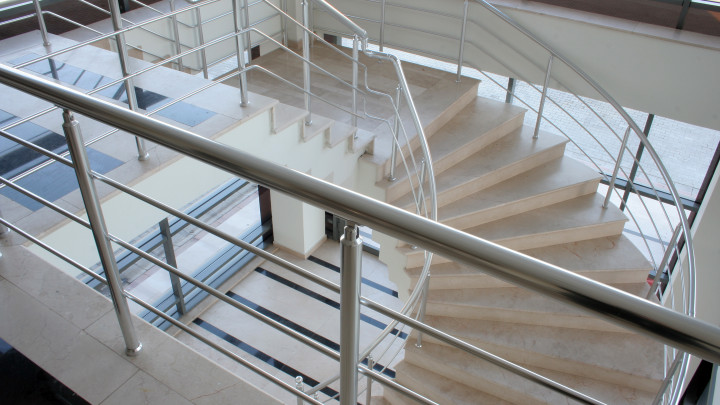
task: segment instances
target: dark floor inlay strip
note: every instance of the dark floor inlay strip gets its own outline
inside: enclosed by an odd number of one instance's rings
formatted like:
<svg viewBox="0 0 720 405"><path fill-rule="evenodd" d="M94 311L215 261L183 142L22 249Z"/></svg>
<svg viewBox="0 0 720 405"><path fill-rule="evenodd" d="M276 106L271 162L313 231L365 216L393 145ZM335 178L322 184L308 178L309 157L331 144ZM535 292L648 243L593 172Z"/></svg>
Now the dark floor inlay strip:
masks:
<svg viewBox="0 0 720 405"><path fill-rule="evenodd" d="M294 378L302 375L304 383L312 387L317 386L320 382L263 352L244 342L229 334L210 323L199 318L197 318L192 322L211 333L251 355L273 367L289 375ZM339 394L337 391L329 387L325 387L319 391L332 398Z"/></svg>
<svg viewBox="0 0 720 405"><path fill-rule="evenodd" d="M249 307L266 316L306 336L327 347L339 352L340 348L339 344L300 325L272 311L257 304L252 301L237 294L229 290L226 295L238 302ZM395 376L395 371L380 364L375 364L374 369L387 375L393 379ZM367 360L363 360L363 364L367 365Z"/></svg>
<svg viewBox="0 0 720 405"><path fill-rule="evenodd" d="M362 278L362 283L397 298L398 296L398 292L380 284L376 282L369 280L365 278ZM308 257L308 260L334 271L340 274L340 268L335 265L312 255Z"/></svg>
<svg viewBox="0 0 720 405"><path fill-rule="evenodd" d="M283 277L260 267L255 269L256 272L308 296L326 304L336 309L340 310L340 304L333 300L311 290L297 284ZM387 327L387 324L370 317L362 313L360 316L361 321L368 323L380 329ZM402 332L395 328L390 333L403 339L407 339L407 333Z"/></svg>

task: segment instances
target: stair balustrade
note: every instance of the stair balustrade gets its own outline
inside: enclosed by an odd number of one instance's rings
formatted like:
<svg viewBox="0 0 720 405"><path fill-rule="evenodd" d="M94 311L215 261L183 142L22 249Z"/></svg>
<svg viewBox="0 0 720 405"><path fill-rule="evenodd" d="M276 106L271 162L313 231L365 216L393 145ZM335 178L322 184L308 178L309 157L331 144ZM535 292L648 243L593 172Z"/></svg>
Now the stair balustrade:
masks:
<svg viewBox="0 0 720 405"><path fill-rule="evenodd" d="M338 375L349 393L357 386L357 372L423 403L435 403L374 371L368 358L369 367L360 364L397 324L403 324L492 362L552 389L583 402L594 403L598 401L433 328L412 317L426 295L432 252L474 265L492 264L495 276L591 311L616 323L645 333L679 349L668 358L669 371L658 399L673 402L682 386L689 352L715 362L720 360L719 329L694 319L694 262L689 229L680 198L664 166L636 123L601 87L570 62L488 3L476 1L550 53L542 89L535 88L541 95L540 106L530 108L538 113L535 136L542 136L539 132L542 122L547 122L569 138L576 145L581 145L543 114L546 102L551 102L567 113L548 92L551 82L560 80L552 74L554 61L559 61L574 71L614 107L652 158L676 209L678 226L661 202L663 216L675 233L659 257L648 245L650 231L665 244L661 226L653 222L651 231L644 230L629 208L628 212L641 234L650 259L656 262L657 275L651 293L664 303L674 301L674 279L689 291L683 310L689 317L623 294L612 288L583 279L561 269L526 257L436 223L437 209L432 162L421 123L398 57L385 52L384 28L382 27L378 52L371 49L367 32L325 1L313 0L318 12L329 13L351 31L354 47L352 57L338 50L338 54L352 62L352 79L347 81L314 63L309 52L311 39L326 46L330 45L315 33L309 8L304 24L295 20L269 1L261 1L278 12L283 24L293 24L303 30L305 54L301 56L288 49L285 28L281 42L251 25L247 0L233 2L236 25L232 32L184 51L178 46L175 54L137 72L123 71L123 77L87 93L92 94L170 62L175 62L227 40L237 41L238 70L221 75L217 80L175 101L180 101L232 77L240 77L242 93L248 90L247 73L259 71L295 88L304 95L309 118L314 98L350 114L354 124L358 118L378 120L390 130L393 139L390 178L394 177L396 152L410 175L417 212L426 215L425 219L293 171L270 164L141 115L0 65L0 81L58 105L20 121L26 122L51 110L63 108L69 125L73 122L71 109L118 128L90 140L90 144L121 130L127 131L236 174L289 194L360 224L366 224L427 249L422 274L403 311L396 312L366 298L354 295L350 287L345 294L349 300L358 302L394 320L358 358L346 354L358 350L341 342L340 353L329 350L229 299L219 292L188 277L177 269L137 249L101 228L97 239L111 240L171 273L207 291L213 296L248 313L333 358L345 357ZM243 59L250 46L251 32L298 59L305 68L303 84L295 83L259 65L249 65ZM92 178L111 185L255 253L333 291L340 291L340 287L173 209L94 172ZM198 334L186 326L126 292L114 297L121 304L126 296L181 329L207 343L309 403L321 404L314 395L335 378L302 392ZM196 13L197 23L191 27L202 32L201 7L215 2L208 0L159 16L127 28L115 27L115 31L16 66L20 68L73 50L101 39L119 38L125 32L187 12ZM396 96L374 90L367 83L367 67L359 61L359 51L367 56L393 64L397 74L398 92ZM351 107L338 107L312 92L309 69L315 69L343 84L353 94ZM481 48L465 35L468 23L480 25L473 17L473 10L467 1L463 3L462 28L459 45L458 79L466 63L466 45ZM363 99L372 96L388 100L392 114L390 118L377 117L359 109ZM1 218L2 223L99 280L108 281ZM1 130L2 135L66 165L75 166L63 155L57 155L8 134L6 130L20 123L16 122ZM120 316L129 350L137 351L132 330L125 317ZM31 197L36 197L14 185L15 181L39 169L35 168L12 179L0 178L2 183ZM400 118L400 98L411 112L412 128L408 129ZM634 192L648 216L651 212L642 198L647 198L632 181L624 187ZM86 226L90 224L46 200L37 200ZM573 95L602 120L619 141L621 137L581 96ZM408 146L415 135L425 158L416 157ZM659 187L651 183L652 199L661 201ZM588 155L588 159L607 178L605 167ZM381 27L387 26L385 8L391 6L383 0ZM670 273L670 281L663 285L658 281L662 273ZM341 398L342 403L356 403L356 394ZM207 77L207 55L202 55L202 69ZM637 157L633 163L650 179ZM616 167L626 178L630 178L618 163ZM622 148L632 157L629 147L624 141ZM351 239L354 234L351 226L345 235ZM612 193L616 181L607 179ZM601 143L590 131L583 127L594 140ZM603 147L616 163L615 155ZM243 95L243 104L248 104L248 97Z"/></svg>

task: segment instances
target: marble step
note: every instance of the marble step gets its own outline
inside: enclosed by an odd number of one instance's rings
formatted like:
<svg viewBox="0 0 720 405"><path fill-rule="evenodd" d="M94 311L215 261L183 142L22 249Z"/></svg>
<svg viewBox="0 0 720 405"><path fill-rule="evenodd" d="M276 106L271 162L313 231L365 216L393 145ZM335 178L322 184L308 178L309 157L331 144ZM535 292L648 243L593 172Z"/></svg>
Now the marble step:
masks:
<svg viewBox="0 0 720 405"><path fill-rule="evenodd" d="M477 99L477 89L479 82L474 80L465 81L458 83L453 79L443 78L427 89L411 91L414 97L415 106L422 123L426 139L432 139L433 135L450 121L470 103ZM375 181L384 181L390 173L392 148L395 142L391 129L388 125L383 124L378 126L375 132L377 136L376 148L373 154L364 158L377 167ZM397 165L401 164L401 155L409 156L409 151L418 149L420 144L412 117L407 108L403 107L400 112L402 122L401 133L398 137L399 149L397 156ZM404 172L404 168L396 174Z"/></svg>
<svg viewBox="0 0 720 405"><path fill-rule="evenodd" d="M600 207L605 197L595 193L530 211L463 230L470 234L515 250L533 249L597 238L620 235L627 220L621 211L612 205L607 208ZM399 246L407 256L407 267L419 267L424 259L424 251L420 249L411 249L405 246ZM433 264L449 262L446 258L435 254Z"/></svg>
<svg viewBox="0 0 720 405"><path fill-rule="evenodd" d="M536 368L532 370L537 372L553 380L578 391L607 404L628 405L643 405L652 403L657 392L649 392L608 383L601 381L541 368Z"/></svg>
<svg viewBox="0 0 720 405"><path fill-rule="evenodd" d="M510 361L532 368L540 367L578 376L586 377L616 385L652 392L658 389L662 377L664 349L663 345L651 339L635 334L623 334L608 332L529 325L445 317L427 316L425 322L439 329ZM423 341L443 345L445 344L427 335Z"/></svg>
<svg viewBox="0 0 720 405"><path fill-rule="evenodd" d="M533 128L523 126L497 141L489 145L448 169L436 177L438 200L438 206L443 206L475 193L537 167L555 159L562 157L567 139L561 136L543 132L537 140L532 138ZM410 206L414 202L412 193L407 193L403 195L396 195L389 189L388 200L397 206L402 207Z"/></svg>
<svg viewBox="0 0 720 405"><path fill-rule="evenodd" d="M406 345L405 357L404 361L419 368L430 370L446 379L460 384L460 387L471 387L487 395L497 397L514 404L555 404L567 402L565 396L526 379L480 358L470 355L466 352L452 347L438 345L424 340L421 348L416 347L414 343L410 342ZM454 387L446 387L443 391L445 400L441 400L440 403L448 403L447 398L451 398L454 404L456 394ZM473 403L490 403L477 401Z"/></svg>
<svg viewBox="0 0 720 405"><path fill-rule="evenodd" d="M568 157L562 157L474 194L466 197L440 208L438 214L439 221L449 226L459 228L468 228L528 211L534 209L550 205L595 192L600 179L600 175L585 165Z"/></svg>
<svg viewBox="0 0 720 405"><path fill-rule="evenodd" d="M446 404L451 403L459 405L493 404L504 405L512 403L498 397L480 391L476 389L445 377L444 375L432 372L432 368L422 368L404 361L396 365L396 382L401 384L440 404ZM390 388L384 388L384 397L391 405L404 405L417 404L417 402L402 394Z"/></svg>
<svg viewBox="0 0 720 405"><path fill-rule="evenodd" d="M433 169L436 176L449 168L457 162L461 161L522 126L525 110L511 105L484 98L477 97L440 129L437 134L428 139L428 144L433 161ZM378 185L392 191L389 195L399 195L410 191L410 184L408 177L412 176L413 180L417 177L417 170L412 170L410 174L406 171L402 157L398 155L394 181L382 180ZM405 154L408 165L412 169L412 157L416 163L415 167L419 168L422 155L420 148L414 148L412 156Z"/></svg>
<svg viewBox="0 0 720 405"><path fill-rule="evenodd" d="M653 267L629 239L622 235L557 245L524 251L524 253L602 283L609 284L618 284L637 283L645 280ZM430 288L434 290L468 288L495 288L514 287L513 285L497 278L483 273L481 269L454 262L448 262L433 265L430 270L431 274ZM422 267L414 267L406 270L412 279L412 286L416 283Z"/></svg>
<svg viewBox="0 0 720 405"><path fill-rule="evenodd" d="M523 324L564 328L584 329L622 333L632 333L626 329L603 320L595 315L560 301L550 298L520 287L510 287L494 289L475 289L431 290L427 300L426 314L432 316L441 316ZM633 295L644 297L649 288L646 282L616 285L614 287Z"/></svg>

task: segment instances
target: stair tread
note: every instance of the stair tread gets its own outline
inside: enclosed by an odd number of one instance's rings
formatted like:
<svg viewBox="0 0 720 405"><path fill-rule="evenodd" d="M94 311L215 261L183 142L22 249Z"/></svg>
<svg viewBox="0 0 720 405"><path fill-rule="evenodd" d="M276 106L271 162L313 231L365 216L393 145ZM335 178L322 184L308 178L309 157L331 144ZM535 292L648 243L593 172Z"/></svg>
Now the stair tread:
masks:
<svg viewBox="0 0 720 405"><path fill-rule="evenodd" d="M419 116L422 117L422 124L427 137L433 133L436 120L441 119L453 105L471 93L471 100L476 99L478 80L463 81L459 83L452 79L442 77L435 84L425 89L421 96L412 90L415 106ZM389 161L394 141L389 127L383 124L377 127L378 147L371 159L375 164L384 165ZM402 108L400 112L404 128L408 137L399 134L398 142L403 151L408 149L406 145L409 141L411 146L418 145L416 135L415 125L407 108ZM402 161L398 155L398 165Z"/></svg>
<svg viewBox="0 0 720 405"><path fill-rule="evenodd" d="M568 270L576 272L637 271L649 272L652 268L650 263L627 237L621 235L619 236L599 238L551 246L543 248L523 251L523 253ZM485 275L475 267L459 263L450 262L433 265L431 269L433 277L463 275L472 274ZM645 278L633 280L640 283ZM416 268L407 270L414 272Z"/></svg>
<svg viewBox="0 0 720 405"><path fill-rule="evenodd" d="M525 311L539 314L550 313L568 314L580 317L590 317L589 312L573 307L566 303L539 294L521 287L511 287L499 289L487 289L483 290L475 289L431 290L428 296L428 305L438 303L481 309L505 309L509 311ZM645 281L632 284L623 284L614 287L620 290L636 296L644 296L649 287Z"/></svg>
<svg viewBox="0 0 720 405"><path fill-rule="evenodd" d="M427 369L410 364L405 361L403 361L396 366L397 377L396 381L433 400L439 403L446 403L449 397L448 393L452 393L452 403L460 405L493 404L503 405L511 403L450 379L440 374L435 373ZM390 398L390 403L395 404L414 404L415 402L401 394L395 392L391 389L384 389L386 397Z"/></svg>
<svg viewBox="0 0 720 405"><path fill-rule="evenodd" d="M547 234L573 228L584 228L605 223L626 222L626 218L620 210L613 206L603 209L601 205L604 199L600 194L595 193L534 210L467 229L466 232L482 238L502 243L511 239L534 234Z"/></svg>
<svg viewBox="0 0 720 405"><path fill-rule="evenodd" d="M535 371L551 379L607 404L615 404L619 405L626 404L635 404L640 405L652 403L657 392L649 392L629 387L625 387L593 379L580 377L576 375L569 374L541 368L534 368Z"/></svg>
<svg viewBox="0 0 720 405"><path fill-rule="evenodd" d="M405 361L419 368L431 367L435 372L460 383L464 386L478 387L488 394L499 396L512 403L522 403L553 404L563 402L566 398L561 394L539 385L509 371L503 369L475 356L471 356L459 349L423 341L422 349L409 342L406 346ZM454 394L448 392L449 396Z"/></svg>
<svg viewBox="0 0 720 405"><path fill-rule="evenodd" d="M510 355L517 361L550 368L550 363L560 361L573 363L563 371L583 374L585 367L600 367L615 373L622 373L649 379L658 380L662 378L662 358L664 351L663 345L649 338L636 334L621 334L609 332L574 329L560 329L552 327L536 325L527 325L479 320L472 320L435 316L427 316L425 322L452 335L471 342L481 342L480 346L502 357ZM530 353L544 356L534 361L528 358ZM503 353L495 352L495 347L503 349ZM487 347L489 343L493 348Z"/></svg>
<svg viewBox="0 0 720 405"><path fill-rule="evenodd" d="M483 147L496 141L507 133L493 133L497 127L519 117L518 124L510 130L516 130L522 123L521 119L525 112L522 108L484 98L476 97L473 101L454 116L452 120L443 126L438 133L427 140L428 146L431 154L436 175L443 171L442 162L446 159L458 161L472 153L479 151ZM402 165L402 160L398 158L397 180L388 186L393 187L407 180L408 176ZM418 160L423 155L417 147L413 152L413 156ZM463 155L459 158L455 157L458 153Z"/></svg>
<svg viewBox="0 0 720 405"><path fill-rule="evenodd" d="M598 238L525 251L524 253L602 283L611 284L638 283L647 278L648 273L652 270L652 266L632 242L623 235L612 237ZM430 270L432 275L430 289L485 288L513 287L513 285L485 273L480 269L460 263L450 262L433 264ZM405 270L416 281L423 267L415 267Z"/></svg>
<svg viewBox="0 0 720 405"><path fill-rule="evenodd" d="M441 199L443 194L479 179L490 177L500 169L519 164L531 156L559 147L563 147L567 141L566 138L552 134L543 133L538 139L532 139L532 129L528 127L522 127L479 151L448 169L436 177L438 198ZM413 201L412 193L407 193L393 201L394 205L402 207L409 206ZM484 188L491 186L503 180L503 178L499 178L488 183Z"/></svg>
<svg viewBox="0 0 720 405"><path fill-rule="evenodd" d="M481 211L504 206L511 202L527 200L537 196L561 189L568 188L589 182L596 184L601 179L600 175L585 165L568 157L563 158L549 162L530 171L514 177L508 180L439 208L438 215L440 221L444 223L455 218L461 219L467 215ZM502 214L507 216L507 212Z"/></svg>

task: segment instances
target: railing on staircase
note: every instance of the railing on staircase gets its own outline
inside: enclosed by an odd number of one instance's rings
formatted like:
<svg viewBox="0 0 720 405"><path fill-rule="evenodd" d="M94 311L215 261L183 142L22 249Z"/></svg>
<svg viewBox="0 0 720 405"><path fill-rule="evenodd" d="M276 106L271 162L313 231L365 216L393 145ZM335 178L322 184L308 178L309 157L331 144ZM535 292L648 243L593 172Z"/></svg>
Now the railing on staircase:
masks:
<svg viewBox="0 0 720 405"><path fill-rule="evenodd" d="M715 329L708 329L707 325L674 315L645 302L618 296L617 292L607 287L576 278L572 275L554 267L532 260L434 223L422 220L411 215L330 185L296 174L283 171L279 177L272 177L271 173L275 167L247 156L235 155L235 151L229 151L206 141L188 139L189 133L171 128L165 125L111 105L93 100L15 71L2 67L3 82L54 102L66 110L66 123L69 128L76 125L68 109L74 110L111 124L120 129L114 129L91 140L89 144L104 138L121 129L166 145L196 157L198 150L207 147L218 160L210 163L225 168L245 177L255 179L259 182L300 197L307 202L315 204L358 223L363 223L410 241L421 247L427 247L436 252L440 252L456 259L474 264L483 264L494 263L499 266L496 275L505 279L510 279L532 289L577 305L587 305L588 297L608 304L610 308L622 309L623 313L628 314L625 323L672 344L710 359L718 359L718 343ZM368 38L366 32L325 2L313 0L323 10L332 14L351 30L354 41L354 48L352 57L338 50L338 55L350 59L353 66L353 77L350 83L327 71L313 62L309 54L302 56L292 54L301 60L307 70L315 69L329 75L352 91L353 102L351 107L341 109L354 117L379 120L393 132L393 158L400 153L400 166L414 174L414 190L418 212L431 219L435 218L437 208L433 198L428 207L425 203L426 197L434 195L434 177L431 164L412 166L421 160L413 156L404 156L403 145L408 144L413 135L418 136L425 156L424 161L431 162L427 145L424 141L422 126L414 108L408 85L404 78L398 57L386 53L372 51L368 44ZM356 361L365 359L379 343L383 341L398 324L408 326L502 366L554 390L564 393L583 402L598 403L593 399L515 365L484 351L427 326L408 315L417 311L427 278L431 254L428 253L422 275L407 304L401 312L393 312L370 300L362 298L361 302L368 307L386 315L394 320L377 339L352 362L352 366L348 368L348 359L341 361L345 366L337 377L319 385L307 393L298 395L308 402L318 403L311 395L337 378L342 378L344 386L352 385L350 381L357 381L356 377L349 378L347 374L356 374L358 368L364 374L392 387L397 388L414 398L427 403L433 403L415 393L408 392L369 367L358 365ZM233 1L235 19L237 26L228 34L163 59L152 66L133 73L127 71L122 78L89 93L94 93L110 86L124 82L131 89L131 79L158 66L181 59L185 56L201 51L220 42L229 40L237 41L238 47L237 53L239 70L222 75L219 80L176 100L178 102L232 77L240 77L240 86L244 93L248 87L246 73L255 70L260 71L291 85L306 96L308 112L312 109L312 99L328 102L313 92L308 74L303 74L305 80L302 84L293 83L260 66L255 65L247 66L248 61L242 59L248 48L247 38L252 31L279 48L284 46L281 42L253 27L248 23L247 2ZM399 89L405 100L407 106L413 113L414 135L398 118L400 110L400 97L380 93L367 86L367 80L362 84L360 71L364 70L367 79L367 67L360 63L358 56L360 50L368 56L391 62L395 67L398 75ZM682 209L678 208L681 222L672 238L670 245L663 253L658 270L659 275L666 268L682 268L682 263L688 263L690 275L694 269L691 244L686 221ZM182 213L165 206L160 206L165 210L231 242L247 248L260 256L289 268L307 278L335 291L340 291L339 287L262 251L251 247L234 238L191 218L184 218ZM113 33L103 34L92 40L84 42L17 66L19 68L47 58L51 58L101 39L118 38L125 32L187 12L194 12L203 6L217 1L207 0L123 29L117 27ZM376 95L389 101L393 115L390 119L372 116L366 112L360 111L361 98ZM309 24L310 12L302 24L289 16L281 9L268 1L262 1L276 10L285 23L298 25L303 30L304 49L310 50L310 40L329 45L320 37L315 34ZM637 126L625 113L623 116L653 158L658 162L660 171L671 192L677 207L681 207L675 189L653 150ZM6 132L10 127L26 122L49 111L49 109L1 129L3 135L58 161L73 166L65 157L56 155L14 137ZM95 173L95 178L156 206L160 204L114 181ZM663 301L675 299L672 293L673 283L663 285L657 284L653 286L653 293L658 294ZM562 282L549 286L532 274L534 269L557 275ZM334 358L342 357L342 348L340 355L322 348L305 338L296 335L278 325L273 325L280 330L292 335L311 346ZM686 356L674 355L671 359L671 370L678 370L677 375L683 376ZM171 273L184 278L178 270L148 255L136 252L148 260ZM48 206L87 226L91 225L47 201L42 201ZM112 236L105 230L100 237L113 241L130 250L134 251L132 246ZM692 280L687 283L683 272L676 271L671 275L686 285L694 295ZM37 167L10 180L2 179L3 183L12 188L15 181L37 170ZM682 377L672 381L672 372L666 382L666 387L682 385ZM215 296L237 307L237 303L230 302L215 290L199 285ZM172 318L163 318L191 334L189 329ZM287 384L281 382L264 372L257 371L274 381L283 384L288 391L295 392L293 387L287 388ZM642 202L642 195L633 182L629 182L628 187L637 194ZM132 336L128 336L128 349L137 348L136 341ZM547 81L542 91L543 99L553 101L547 90ZM638 325L629 319L635 318L648 320L648 324ZM550 61L557 59L569 63L548 48L551 54ZM127 314L121 316L121 324L128 330ZM352 226L346 235L347 240L355 239ZM342 401L346 403L354 403L356 396L348 396ZM288 179L297 179L302 186L287 184ZM465 42L461 42L459 55L462 63ZM251 162L259 171L250 170L243 162ZM220 348L218 349L241 362L239 357ZM116 291L114 298L121 301L123 291ZM659 229L654 225L659 240L664 240ZM3 220L2 222L19 232L23 231ZM22 233L42 246L42 242L25 233ZM77 263L71 263L82 270L94 274ZM140 300L141 305L152 311L155 309ZM569 296L559 291L566 289L573 291ZM512 274L516 272L523 274L520 280ZM552 77L549 63L546 78ZM201 30L202 19L194 27ZM462 20L473 22L466 14ZM170 105L166 105L152 112L150 115ZM394 170L396 165L393 160L390 170ZM648 239L643 232L643 239L647 245ZM639 164L640 157L635 157L635 164ZM683 261L685 252L687 252L688 258ZM667 222L672 222L666 212ZM601 172L608 172L597 165ZM284 52L293 52L285 47ZM539 117L543 117L541 106ZM653 185L653 191L657 194L657 189ZM352 317L344 313L343 318ZM466 40L468 44L473 45L470 40ZM623 148L628 149L626 141ZM688 297L695 301L690 293ZM693 337L689 343L688 336ZM384 44L381 40L381 51ZM120 122L125 118L128 122ZM144 156L140 148L140 156ZM246 312L248 308L240 308ZM351 301L357 298L349 297ZM610 181L611 186L616 182ZM54 252L62 256L61 252ZM106 280L112 284L113 280Z"/></svg>
<svg viewBox="0 0 720 405"><path fill-rule="evenodd" d="M507 94L506 102L517 101L537 115L533 137L542 136L540 127L564 135L576 149L580 158L601 173L608 187L604 210L611 200L630 216L631 223L626 228L627 235L643 248L654 269L652 288L646 297L690 316L695 316L695 264L691 233L683 202L665 166L643 130L623 107L598 83L570 60L540 38L485 0L459 1L431 6L399 1L366 0L367 8L353 6L352 10L369 10L348 17L373 25L375 35L372 39L380 50L395 49L428 56L457 64L457 80L464 74L486 79ZM681 394L689 362L689 355L667 347L665 363L665 379L656 399L657 403L675 403ZM387 17L391 9L396 12L404 11L440 17L445 21L456 21L450 28L458 27L458 34L449 34L445 26L441 29L419 25L397 17L393 20ZM446 45L444 55L424 46L421 40L408 41L406 36L393 42L387 39L387 27L397 32L419 34L433 43ZM506 85L496 75L483 71L482 66L488 65L488 58L511 75ZM518 47L503 36L509 33L496 29L498 21L521 35L525 43ZM519 82L525 82L531 94L525 98L514 91ZM582 115L590 115L601 124L599 130L583 123ZM318 31L348 36L334 27L315 25ZM508 62L493 46L509 50L516 57ZM591 98L574 91L578 80L585 84L584 93L593 93ZM597 99L607 104L613 113L600 111ZM471 28L488 36L483 38L467 34ZM471 51L484 56L481 60L467 56ZM486 27L489 20L495 29ZM644 154L651 159L642 159Z"/></svg>
<svg viewBox="0 0 720 405"><path fill-rule="evenodd" d="M54 58L88 45L107 39L115 41L122 69L122 78L100 85L86 93L91 95L123 83L130 110L140 111L135 96L134 79L150 71L173 63L182 71L182 58L200 52L202 57L202 69L206 78L209 65L204 50L226 41L236 41L236 54L229 56L237 59L238 72L225 72L212 82L145 114L151 116L233 77L239 77L243 105L249 104L247 72L259 71L304 93L308 113L305 124L311 125L312 100L318 100L350 114L355 127L359 118L374 120L382 123L392 135L392 146L389 176L394 178L397 167L407 171L418 214L435 220L437 213L432 164L421 123L414 105L399 59L391 55L367 49L367 36L363 29L335 11L335 16L356 33L354 53L350 57L308 29L309 2L305 3L305 18L302 24L286 14L284 1L278 6L267 0L254 1L236 0L231 2L235 27L227 33L207 42L203 40L200 7L216 3L220 0L190 1L190 7L176 10L171 3L171 11L167 13L135 1L160 15L141 22L135 22L122 17L116 3L110 2L109 11L83 0L79 2L112 17L114 32L105 33L62 16L42 10L39 3L35 0L34 4L44 45L50 46L50 37L44 22L44 15L56 17L97 34L94 38L18 64L14 67L20 69L48 60L52 66ZM248 66L247 55L250 47L269 42L272 47L279 48L302 61L305 72L303 84L296 84L259 65ZM254 27L259 21L251 21L249 7L264 4L274 11L271 17L278 16L283 20L283 30L288 24L298 26L303 32L303 56L299 56L286 47L287 37L283 31L283 44L276 40L277 34L267 34ZM364 54L371 58L391 63L399 80L395 96L372 89L367 82L367 67L358 60L361 45ZM343 108L312 92L310 69L319 71L352 90L352 108ZM349 83L313 62L310 54L311 41L327 46L342 58L349 59L353 67L353 76ZM141 30L151 34L157 39L174 42L175 53L164 58L127 43L125 34L134 30ZM73 153L68 151L58 155L42 150L50 159L9 179L3 179L1 187L10 187L24 194L28 191L17 187L14 183L57 161L69 163L66 158ZM428 251L423 276L400 312L404 315L416 313L432 256ZM127 48L133 48L161 59L132 73L128 60ZM389 118L374 116L360 108L370 96L385 100L392 114ZM177 28L178 24L198 31L200 46L191 47L181 43ZM395 328L399 321L394 319L363 353L361 358L367 357ZM15 121L0 130L6 131L58 109L51 107L30 116ZM172 22L174 36L170 38L147 27L168 20ZM420 142L423 157L414 156L412 148L405 148L415 136ZM112 129L86 142L86 147L117 133L120 129ZM177 19L181 14L193 12L197 22L190 26ZM400 118L403 99L411 118L412 130ZM138 157L145 160L148 156L143 138L137 137ZM89 224L55 206L47 201L40 201L83 225ZM37 148L3 132L9 138L31 149ZM335 10L329 4L315 1L328 12ZM250 44L250 33L256 34L262 40ZM117 243L133 251L127 243L116 239ZM4 22L10 24L33 16L29 16ZM312 394L327 384L321 384L308 393ZM112 183L116 187L130 193L119 184ZM171 211L177 217L182 217L182 213ZM243 246L234 238L229 241ZM123 22L131 24L123 29ZM339 375L326 383L332 383ZM90 270L81 266L82 271ZM148 307L140 300L142 306Z"/></svg>
<svg viewBox="0 0 720 405"><path fill-rule="evenodd" d="M290 169L270 163L243 152L123 108L0 64L0 82L60 106L63 110L64 126L72 157L71 161L3 131L4 136L75 169L88 214L88 221L15 185L13 187L93 231L102 257L107 280L4 219L0 222L67 261L88 274L110 284L129 355L137 353L142 346L134 331L124 297L137 298L123 291L118 279L110 242L114 242L214 296L310 346L323 354L341 361L341 404L355 404L358 372L424 403L435 403L359 363L357 340L357 322L360 304L442 341L485 359L586 403L599 403L591 398L566 388L400 313L359 295L359 274L361 245L355 224L365 224L448 257L475 266L483 266L496 276L590 311L614 323L640 332L713 362L720 361L720 329L676 312L485 241L427 219ZM342 280L339 286L277 257L222 232L116 181L92 171L88 166L78 122L72 111L79 113L177 151L327 210L350 220L342 243L343 257ZM344 330L339 353L320 344L195 280L172 266L138 249L114 235L104 225L102 210L94 190L96 180L113 186L278 264L319 285L342 294L341 320ZM307 402L315 404L323 403L203 337L180 322L158 311L158 316L214 347ZM135 300L152 312L157 310L141 300ZM6 179L0 179L4 184L11 185Z"/></svg>

